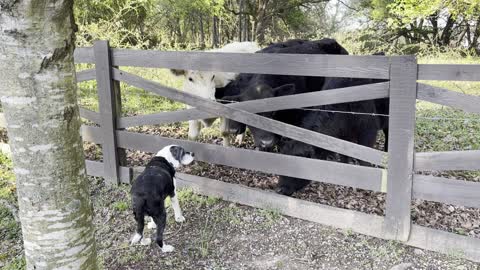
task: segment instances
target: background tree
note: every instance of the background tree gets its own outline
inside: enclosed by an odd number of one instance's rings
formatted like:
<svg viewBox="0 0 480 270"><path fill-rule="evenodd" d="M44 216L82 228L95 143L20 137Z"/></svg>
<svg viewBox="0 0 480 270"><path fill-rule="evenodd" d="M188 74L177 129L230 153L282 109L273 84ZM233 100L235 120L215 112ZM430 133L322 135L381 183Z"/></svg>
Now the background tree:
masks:
<svg viewBox="0 0 480 270"><path fill-rule="evenodd" d="M78 110L73 59L74 37L73 1L19 0L0 2L0 34L1 54L0 76L2 80L0 87L0 97L6 117L8 134L12 148L25 253L28 269L96 269L97 265L91 202L86 178L82 142L79 133L80 122Z"/></svg>
<svg viewBox="0 0 480 270"><path fill-rule="evenodd" d="M424 49L439 48L443 50L450 48L466 49L473 54L479 52L480 24L480 0L460 0L456 1L434 0L198 0L77 0L76 13L80 26L79 45L90 45L94 39L109 39L113 47L195 49L218 46L233 41L256 41L262 45L291 38L299 38L348 37L345 41L368 48L375 48L401 54L416 53Z"/></svg>
<svg viewBox="0 0 480 270"><path fill-rule="evenodd" d="M478 41L480 34L480 1L476 0L460 0L456 1L434 0L368 0L362 2L362 8L367 9L367 14L373 23L370 28L375 29L383 36L388 36L387 41L391 43L412 44L427 44L431 46L442 47L465 47L470 50L478 50Z"/></svg>

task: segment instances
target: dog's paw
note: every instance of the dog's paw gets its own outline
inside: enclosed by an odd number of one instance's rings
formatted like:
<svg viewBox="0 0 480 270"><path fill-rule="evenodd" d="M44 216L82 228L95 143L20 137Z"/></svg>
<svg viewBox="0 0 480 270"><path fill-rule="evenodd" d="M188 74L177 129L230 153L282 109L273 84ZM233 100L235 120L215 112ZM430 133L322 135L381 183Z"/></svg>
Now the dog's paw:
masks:
<svg viewBox="0 0 480 270"><path fill-rule="evenodd" d="M141 242L140 240L140 245L150 245L152 241L151 238L142 238Z"/></svg>
<svg viewBox="0 0 480 270"><path fill-rule="evenodd" d="M181 223L185 221L185 217L183 215L181 216L176 216L175 219L176 222Z"/></svg>
<svg viewBox="0 0 480 270"><path fill-rule="evenodd" d="M172 252L174 251L174 247L170 245L165 245L165 243L161 249L163 253L164 252L167 253Z"/></svg>
<svg viewBox="0 0 480 270"><path fill-rule="evenodd" d="M136 244L142 240L143 236L137 233L134 233L136 234L132 237L131 241L131 245Z"/></svg>
<svg viewBox="0 0 480 270"><path fill-rule="evenodd" d="M157 228L156 223L152 220L150 220L147 225L147 228L150 229L155 229Z"/></svg>

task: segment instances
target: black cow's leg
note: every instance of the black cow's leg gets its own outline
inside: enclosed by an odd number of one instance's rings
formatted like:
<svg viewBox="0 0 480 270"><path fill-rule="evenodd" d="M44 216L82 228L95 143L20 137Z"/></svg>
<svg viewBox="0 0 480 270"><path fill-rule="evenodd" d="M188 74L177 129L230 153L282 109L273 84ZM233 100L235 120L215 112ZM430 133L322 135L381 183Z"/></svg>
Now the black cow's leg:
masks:
<svg viewBox="0 0 480 270"><path fill-rule="evenodd" d="M387 127L386 126L383 130L383 131L385 138L384 151L387 152L388 152L388 142L389 132L389 128Z"/></svg>
<svg viewBox="0 0 480 270"><path fill-rule="evenodd" d="M360 135L358 140L359 144L365 146L373 148L377 139L378 130L366 130ZM360 165L365 166L372 166L370 163L360 160L359 161Z"/></svg>
<svg viewBox="0 0 480 270"><path fill-rule="evenodd" d="M280 176L276 192L280 194L290 196L295 192L307 186L307 185L312 181L303 179L284 176Z"/></svg>

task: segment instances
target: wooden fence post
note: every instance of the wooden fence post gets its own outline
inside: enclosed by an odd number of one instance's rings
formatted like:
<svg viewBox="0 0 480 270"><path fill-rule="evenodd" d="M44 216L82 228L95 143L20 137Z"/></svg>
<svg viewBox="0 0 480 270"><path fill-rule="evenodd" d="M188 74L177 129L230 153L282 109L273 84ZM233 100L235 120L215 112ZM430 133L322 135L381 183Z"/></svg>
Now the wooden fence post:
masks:
<svg viewBox="0 0 480 270"><path fill-rule="evenodd" d="M119 171L119 165L126 165L126 157L124 149L117 149L116 134L116 129L117 119L121 113L121 103L120 86L119 82L113 80L111 71L112 65L110 50L108 41L95 41L94 48L96 75L99 102L100 120L103 137L103 142L102 147L105 178L106 182L110 184L116 184L120 183Z"/></svg>
<svg viewBox="0 0 480 270"><path fill-rule="evenodd" d="M415 56L400 56L396 57L391 57L390 76L390 109L389 132L388 175L386 205L385 228L386 238L402 241L407 241L409 237L411 228L411 209L414 156L414 142L416 99L417 93L416 89L417 85L417 64Z"/></svg>

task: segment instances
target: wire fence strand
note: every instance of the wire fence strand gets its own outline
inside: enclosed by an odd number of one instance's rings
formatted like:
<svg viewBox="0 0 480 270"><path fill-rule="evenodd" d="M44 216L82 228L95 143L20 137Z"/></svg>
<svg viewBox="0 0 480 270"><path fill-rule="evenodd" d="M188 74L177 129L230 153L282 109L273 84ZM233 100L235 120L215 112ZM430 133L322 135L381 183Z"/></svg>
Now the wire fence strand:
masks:
<svg viewBox="0 0 480 270"><path fill-rule="evenodd" d="M332 113L339 113L344 114L359 115L377 117L385 117L389 118L391 116L388 114L370 113L360 112L356 112L336 110L332 110L312 108L295 108L286 110L295 110L312 111ZM468 117L457 117L459 118L451 117L436 117L416 116L416 119L426 120L439 121L455 121L476 122L480 122L480 119ZM222 100L219 102L224 103L239 103L238 101L234 101Z"/></svg>

